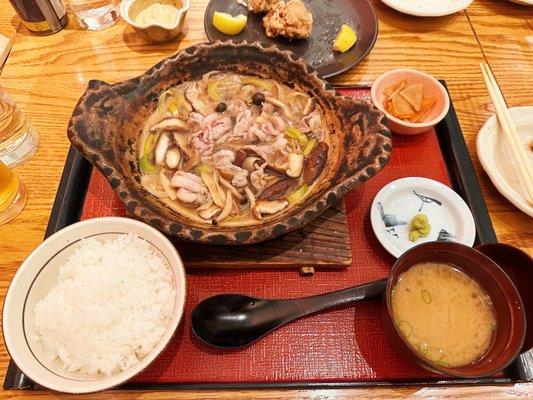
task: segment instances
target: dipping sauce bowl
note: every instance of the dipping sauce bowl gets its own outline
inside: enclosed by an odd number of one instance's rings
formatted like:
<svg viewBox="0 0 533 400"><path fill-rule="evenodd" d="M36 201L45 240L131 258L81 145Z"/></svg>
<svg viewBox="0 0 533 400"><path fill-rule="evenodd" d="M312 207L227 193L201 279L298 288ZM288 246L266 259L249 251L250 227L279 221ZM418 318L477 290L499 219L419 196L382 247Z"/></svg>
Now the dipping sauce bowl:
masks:
<svg viewBox="0 0 533 400"><path fill-rule="evenodd" d="M123 0L120 7L121 15L127 23L131 26L146 39L153 42L166 42L175 38L182 30L189 7L189 0ZM176 13L175 17L168 21L168 14L161 15L160 20L151 18L149 22L142 21L138 18L139 14L151 7L160 5L168 7L176 8ZM159 15L154 13L153 15Z"/></svg>

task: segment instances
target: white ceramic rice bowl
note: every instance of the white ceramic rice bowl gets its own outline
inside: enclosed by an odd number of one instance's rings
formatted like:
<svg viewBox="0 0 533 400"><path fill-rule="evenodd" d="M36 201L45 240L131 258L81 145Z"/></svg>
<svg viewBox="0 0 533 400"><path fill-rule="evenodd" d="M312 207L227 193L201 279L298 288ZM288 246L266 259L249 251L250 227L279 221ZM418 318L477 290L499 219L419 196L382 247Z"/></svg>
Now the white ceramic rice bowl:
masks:
<svg viewBox="0 0 533 400"><path fill-rule="evenodd" d="M12 359L25 375L40 385L53 390L70 393L86 393L100 391L117 386L127 381L145 369L164 349L172 337L181 320L184 311L186 283L184 267L178 252L169 240L161 233L147 224L129 218L109 217L88 220L76 223L57 232L48 238L35 249L20 266L9 287L5 300L3 312L3 333L6 346ZM44 350L34 341L28 339L32 333L35 304L44 297L56 283L59 268L63 265L80 240L92 236L101 239L110 239L127 232L132 232L149 242L166 260L172 271L176 290L176 299L170 322L162 338L152 351L131 368L108 377L102 376L95 377L79 373L67 373L62 370L58 361L51 361L44 357Z"/></svg>

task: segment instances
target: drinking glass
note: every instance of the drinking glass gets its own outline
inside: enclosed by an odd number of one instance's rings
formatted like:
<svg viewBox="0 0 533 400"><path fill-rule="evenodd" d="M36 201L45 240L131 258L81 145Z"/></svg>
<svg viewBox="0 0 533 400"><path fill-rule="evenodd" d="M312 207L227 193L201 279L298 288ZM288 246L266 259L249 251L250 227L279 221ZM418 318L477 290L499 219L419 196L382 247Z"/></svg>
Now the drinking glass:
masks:
<svg viewBox="0 0 533 400"><path fill-rule="evenodd" d="M10 96L2 85L0 85L0 161L11 167L15 166L23 162L29 158L36 152L39 143L39 139L31 123Z"/></svg>
<svg viewBox="0 0 533 400"><path fill-rule="evenodd" d="M119 10L120 0L69 0L70 7L80 26L85 29L92 30L100 30L112 26L119 19Z"/></svg>
<svg viewBox="0 0 533 400"><path fill-rule="evenodd" d="M20 213L26 204L27 195L25 186L15 173L15 172L0 161L0 225L8 222Z"/></svg>

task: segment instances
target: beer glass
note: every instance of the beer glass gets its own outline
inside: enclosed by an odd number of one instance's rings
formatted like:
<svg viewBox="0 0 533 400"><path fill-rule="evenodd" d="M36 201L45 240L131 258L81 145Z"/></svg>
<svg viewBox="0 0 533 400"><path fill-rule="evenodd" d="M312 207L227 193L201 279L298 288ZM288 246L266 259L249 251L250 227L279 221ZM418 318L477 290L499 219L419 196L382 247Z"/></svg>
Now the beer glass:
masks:
<svg viewBox="0 0 533 400"><path fill-rule="evenodd" d="M38 147L39 139L31 123L10 96L2 85L0 85L0 161L4 162L7 166L12 167L24 162L34 154Z"/></svg>
<svg viewBox="0 0 533 400"><path fill-rule="evenodd" d="M14 171L7 167L4 163L0 161L0 225L8 222L20 213L24 207L26 203L27 196L25 187Z"/></svg>

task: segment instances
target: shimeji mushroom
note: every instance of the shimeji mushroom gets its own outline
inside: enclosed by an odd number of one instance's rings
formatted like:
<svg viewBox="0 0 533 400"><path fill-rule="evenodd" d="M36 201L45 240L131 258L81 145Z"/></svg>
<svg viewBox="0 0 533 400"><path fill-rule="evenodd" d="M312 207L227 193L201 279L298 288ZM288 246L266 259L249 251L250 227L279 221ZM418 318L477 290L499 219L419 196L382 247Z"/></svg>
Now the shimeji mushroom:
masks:
<svg viewBox="0 0 533 400"><path fill-rule="evenodd" d="M291 153L288 157L288 167L286 171L286 173L289 177L296 178L300 176L303 170L304 158L303 154L297 154Z"/></svg>
<svg viewBox="0 0 533 400"><path fill-rule="evenodd" d="M290 204L284 200L274 200L272 201L260 200L256 202L254 209L253 207L253 212L254 216L258 219L262 219L262 214L274 214L279 212L288 206Z"/></svg>
<svg viewBox="0 0 533 400"><path fill-rule="evenodd" d="M165 155L171 144L171 140L168 134L162 133L159 137L156 144L154 152L154 160L156 165L161 165L165 159Z"/></svg>
<svg viewBox="0 0 533 400"><path fill-rule="evenodd" d="M172 169L176 169L178 166L181 160L181 155L178 149L177 148L173 148L169 150L168 150L165 156L165 164L168 168Z"/></svg>

